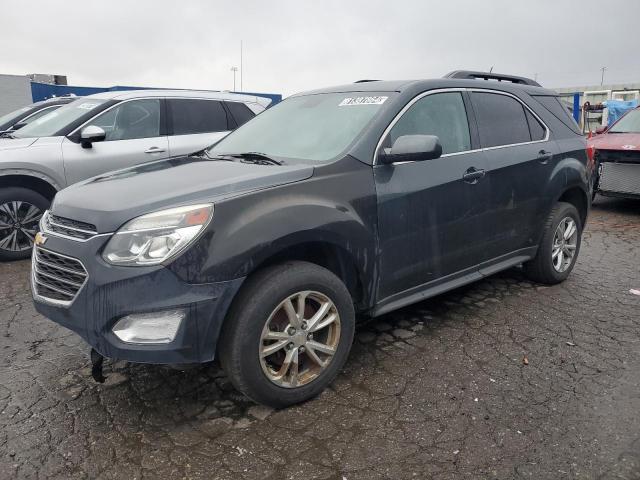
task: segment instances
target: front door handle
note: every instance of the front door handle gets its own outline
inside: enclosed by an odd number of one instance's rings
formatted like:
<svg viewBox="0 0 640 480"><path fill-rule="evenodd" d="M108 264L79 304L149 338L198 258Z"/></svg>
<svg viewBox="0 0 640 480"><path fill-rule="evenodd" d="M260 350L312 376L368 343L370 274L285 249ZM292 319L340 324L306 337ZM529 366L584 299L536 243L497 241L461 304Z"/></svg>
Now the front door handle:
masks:
<svg viewBox="0 0 640 480"><path fill-rule="evenodd" d="M538 161L543 164L546 164L549 160L553 158L553 154L550 152L543 149L539 151L538 156Z"/></svg>
<svg viewBox="0 0 640 480"><path fill-rule="evenodd" d="M161 153L165 152L165 149L158 147L157 147L153 146L155 147L150 147L150 148L144 151L144 153L150 154L157 153Z"/></svg>
<svg viewBox="0 0 640 480"><path fill-rule="evenodd" d="M486 173L484 169L477 169L474 167L470 167L465 173L462 178L466 183L473 184L477 184L478 180L484 177Z"/></svg>

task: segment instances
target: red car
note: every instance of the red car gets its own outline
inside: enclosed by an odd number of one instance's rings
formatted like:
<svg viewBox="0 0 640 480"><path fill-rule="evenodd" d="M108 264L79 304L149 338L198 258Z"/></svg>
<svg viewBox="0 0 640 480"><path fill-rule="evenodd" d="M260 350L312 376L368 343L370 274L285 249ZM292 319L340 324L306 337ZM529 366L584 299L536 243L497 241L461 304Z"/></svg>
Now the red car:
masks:
<svg viewBox="0 0 640 480"><path fill-rule="evenodd" d="M587 141L589 146L595 149L596 175L594 186L594 196L596 192L602 195L640 199L640 106L630 111L609 127L598 129L595 136Z"/></svg>

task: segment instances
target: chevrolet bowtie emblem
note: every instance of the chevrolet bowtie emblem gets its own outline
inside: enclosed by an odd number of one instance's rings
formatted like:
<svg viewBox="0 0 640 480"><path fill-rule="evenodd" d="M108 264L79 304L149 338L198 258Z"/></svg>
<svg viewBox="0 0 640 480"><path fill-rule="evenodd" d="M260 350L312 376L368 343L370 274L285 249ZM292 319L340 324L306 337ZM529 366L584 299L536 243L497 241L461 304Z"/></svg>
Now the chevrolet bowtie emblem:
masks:
<svg viewBox="0 0 640 480"><path fill-rule="evenodd" d="M47 236L46 238L41 232L38 232L35 237L35 238L34 242L36 246L44 245L47 240Z"/></svg>

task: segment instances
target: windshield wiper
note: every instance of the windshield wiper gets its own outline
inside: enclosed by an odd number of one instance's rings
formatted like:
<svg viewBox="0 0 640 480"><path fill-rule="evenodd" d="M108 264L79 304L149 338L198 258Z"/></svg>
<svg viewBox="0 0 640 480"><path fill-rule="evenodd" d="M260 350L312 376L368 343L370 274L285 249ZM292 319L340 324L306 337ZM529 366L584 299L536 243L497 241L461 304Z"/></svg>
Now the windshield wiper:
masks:
<svg viewBox="0 0 640 480"><path fill-rule="evenodd" d="M247 162L264 165L283 165L282 161L274 159L263 153L259 152L243 152L245 153L232 154L228 154L228 156L241 158L243 162Z"/></svg>
<svg viewBox="0 0 640 480"><path fill-rule="evenodd" d="M18 138L10 131L3 131L5 132L0 132L0 138L9 138L13 139Z"/></svg>

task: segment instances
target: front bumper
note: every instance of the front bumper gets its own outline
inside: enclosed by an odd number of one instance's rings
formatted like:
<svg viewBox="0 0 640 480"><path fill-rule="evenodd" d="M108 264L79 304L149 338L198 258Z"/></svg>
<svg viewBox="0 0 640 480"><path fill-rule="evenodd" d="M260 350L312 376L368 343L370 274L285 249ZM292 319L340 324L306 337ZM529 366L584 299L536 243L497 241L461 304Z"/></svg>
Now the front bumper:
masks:
<svg viewBox="0 0 640 480"><path fill-rule="evenodd" d="M236 279L225 282L202 284L188 284L164 266L140 267L118 267L106 263L99 254L111 235L99 235L85 242L78 242L50 235L42 249L79 260L87 271L87 278L71 303L65 305L37 294L32 274L32 291L36 310L48 318L80 335L86 342L103 356L135 362L165 364L200 363L213 360L220 330L229 306L244 279ZM137 344L125 343L113 334L112 327L123 316L178 308L184 310L186 314L173 341L166 344Z"/></svg>

